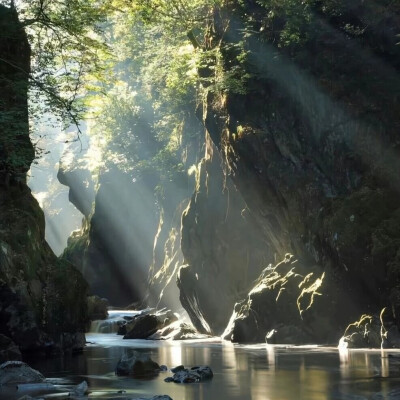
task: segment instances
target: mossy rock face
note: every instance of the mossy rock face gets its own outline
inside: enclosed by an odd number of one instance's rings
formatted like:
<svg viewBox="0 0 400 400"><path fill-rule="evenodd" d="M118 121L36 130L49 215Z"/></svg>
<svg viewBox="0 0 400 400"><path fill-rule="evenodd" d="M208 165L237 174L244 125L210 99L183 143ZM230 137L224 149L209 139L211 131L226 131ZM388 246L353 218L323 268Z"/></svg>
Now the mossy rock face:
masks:
<svg viewBox="0 0 400 400"><path fill-rule="evenodd" d="M0 333L9 337L24 351L33 351L51 347L52 343L63 350L74 346L73 341L64 341L60 338L65 334L83 332L86 320L86 299L87 285L82 276L71 264L59 261L45 241L45 222L43 213L26 184L26 173L34 157L33 147L29 137L27 97L27 79L30 69L30 49L23 27L19 24L15 10L0 5L0 24L4 34L0 39L0 48L5 59L13 62L0 61L0 71L2 78L0 85L0 112L4 118L0 124L0 313Z"/></svg>
<svg viewBox="0 0 400 400"><path fill-rule="evenodd" d="M67 246L64 250L63 254L61 255L61 259L71 263L77 267L82 274L85 270L86 260L85 256L85 252L87 248L89 239L89 229L90 225L87 219L85 219L81 230L73 231L69 238L67 242Z"/></svg>
<svg viewBox="0 0 400 400"><path fill-rule="evenodd" d="M4 188L0 187L0 213L1 217L0 222L1 241L0 248L0 275L2 282L0 293L3 299L1 313L4 323L0 328L0 332L12 338L21 349L30 351L43 348L53 341L57 348L62 332L69 333L84 332L87 319L86 299L87 293L87 284L80 273L69 263L65 261L59 261L44 240L44 221L43 214L37 202L25 185L17 184ZM67 348L68 342L64 341Z"/></svg>
<svg viewBox="0 0 400 400"><path fill-rule="evenodd" d="M4 33L0 38L0 52L2 56L0 63L0 111L2 117L0 121L0 184L7 184L12 180L18 180L23 181L26 173L29 169L35 155L34 149L29 137L28 129L28 113L27 98L28 82L30 71L30 60L31 52L27 36L22 25L18 19L17 10L0 5L0 31Z"/></svg>

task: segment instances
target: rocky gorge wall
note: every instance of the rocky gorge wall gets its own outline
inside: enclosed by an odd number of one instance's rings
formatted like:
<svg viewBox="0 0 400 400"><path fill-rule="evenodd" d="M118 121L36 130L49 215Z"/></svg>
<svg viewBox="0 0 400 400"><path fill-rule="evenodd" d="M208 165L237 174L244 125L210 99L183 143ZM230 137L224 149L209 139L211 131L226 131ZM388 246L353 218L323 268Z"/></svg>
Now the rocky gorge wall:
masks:
<svg viewBox="0 0 400 400"><path fill-rule="evenodd" d="M223 169L221 157L212 141L207 138L206 154L197 167L197 184L189 204L182 216L181 247L185 263L179 270L177 283L180 290L180 301L189 314L194 325L202 333L221 334L226 326L232 309L236 301L245 295L260 272L260 267L266 261L265 257L271 254L241 195L234 186L231 179Z"/></svg>
<svg viewBox="0 0 400 400"><path fill-rule="evenodd" d="M275 262L284 259L287 252L293 254L299 263L280 273L282 266L272 266L261 274L253 289L235 309L233 317L233 340L247 342L262 340L269 331L286 331L276 340L286 342L291 337L303 335L303 342L337 342L347 325L363 313L377 314L386 306L392 323L398 325L399 289L399 161L398 142L400 82L398 72L400 57L396 39L400 15L361 4L335 18L324 14L324 9L316 7L313 21L318 27L308 39L296 45L276 47L280 30L272 32L267 23L267 9L248 0L239 5L233 2L216 15L213 25L215 43L222 39L223 62L227 71L238 65L238 53L232 50L239 41L244 41L248 59L241 67L249 75L245 93L230 92L223 96L209 94L203 118L211 139L219 150L229 177L242 197L260 235L259 239L269 254L276 254ZM203 322L197 311L208 307L207 298L213 297L216 289L210 286L223 287L222 279L215 283L216 267L211 263L203 263L204 297L184 304L197 326ZM307 323L299 303L305 293L315 293L309 309L319 324ZM346 23L372 23L362 35L352 35L344 30ZM181 286L181 296L193 283L193 276L189 283ZM283 26L288 16L276 20ZM289 289L303 284L302 290ZM208 250L203 250L203 258L207 257ZM187 223L183 217L183 233Z"/></svg>
<svg viewBox="0 0 400 400"><path fill-rule="evenodd" d="M123 283L116 273L123 261L106 261L109 240L119 257L132 249L132 257L125 263L131 284L147 288L127 295L125 300L146 297L149 303L177 308L176 276L180 300L197 330L241 342L264 341L267 334L270 342L336 343L349 324L365 313L377 316L386 306L385 323L397 329L400 303L399 266L400 223L399 194L399 74L400 58L398 42L399 8L386 6L381 2L302 2L298 9L289 8L301 2L288 2L276 11L272 3L250 1L226 2L224 8L216 10L206 40L210 50L219 50L221 57L213 71L219 68L225 82L224 90L208 87L197 114L206 131L203 149L184 163L196 177L194 188L177 180L164 186L163 200L151 196L140 199L140 193L147 183L143 181L134 187L127 177L123 190L133 201L122 204L116 197L112 182L117 177L105 174L96 196L95 211L83 234L71 239L71 245L78 244L77 258L87 259L92 272L91 283L100 278L98 289L106 287L113 278L118 282L106 295L111 296ZM125 230L131 233L122 239L112 228L111 216L118 210L123 210ZM148 215L150 228L143 232L134 215ZM149 268L148 283L136 273ZM139 234L147 242L137 248L135 243ZM209 79L211 68L198 71ZM160 293L168 293L166 303L160 302ZM139 254L147 254L138 264L134 259ZM154 192L154 184L147 187L147 192Z"/></svg>
<svg viewBox="0 0 400 400"><path fill-rule="evenodd" d="M60 182L69 187L70 201L86 215L81 230L72 233L62 258L76 264L88 282L91 293L108 299L112 306L138 306L167 307L176 311L181 308L176 280L176 273L184 261L180 246L181 236L181 216L193 191L194 179L185 172L160 171L160 167L155 160L144 172L134 168L122 169L111 163L100 171L97 178L93 178L89 169L83 171L77 161L61 167L58 176ZM176 165L184 164L187 169L201 157L203 149L203 140L202 126L192 113L188 113L182 122L182 137L179 157L174 161ZM138 135L152 134L140 125ZM139 155L127 153L125 157L135 159ZM95 187L93 204L87 200L92 198L91 190ZM89 185L89 194L85 182L97 182Z"/></svg>
<svg viewBox="0 0 400 400"><path fill-rule="evenodd" d="M88 216L81 232L77 232L69 240L69 245L64 253L63 258L77 263L84 276L90 284L91 292L108 299L113 306L126 306L131 303L143 301L145 294L147 270L152 260L152 247L158 222L158 213L152 192L154 188L141 181L133 183L131 175L122 173L116 168L101 174L94 202L94 211ZM64 172L64 176L70 176L73 172Z"/></svg>
<svg viewBox="0 0 400 400"><path fill-rule="evenodd" d="M44 238L45 226L43 213L26 184L26 174L35 155L34 149L29 139L27 93L30 65L30 49L26 35L18 20L15 10L0 6L0 25L1 29L0 48L2 56L0 63L0 110L2 117L0 121L0 333L12 339L22 351L58 352L82 349L85 342L84 331L87 318L86 311L86 297L87 285L78 271L69 263L59 261L49 247Z"/></svg>

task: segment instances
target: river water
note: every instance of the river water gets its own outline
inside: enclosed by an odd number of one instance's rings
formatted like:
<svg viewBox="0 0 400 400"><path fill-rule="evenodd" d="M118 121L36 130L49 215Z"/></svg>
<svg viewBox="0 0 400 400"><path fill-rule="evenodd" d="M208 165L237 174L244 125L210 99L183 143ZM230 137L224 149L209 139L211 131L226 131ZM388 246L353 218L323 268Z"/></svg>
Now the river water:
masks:
<svg viewBox="0 0 400 400"><path fill-rule="evenodd" d="M380 351L364 350L339 351L335 348L312 346L296 347L292 346L248 345L237 345L217 339L197 341L170 341L125 340L114 334L87 334L88 345L83 353L74 356L41 360L27 360L32 367L38 369L52 382L59 385L60 391L68 384L76 384L84 380L88 381L90 393L88 398L107 399L129 399L137 397L151 397L157 394L168 394L174 400L307 400L325 400L400 399L400 353L391 351L382 355ZM170 372L162 372L157 376L150 379L137 379L115 376L114 369L120 357L128 349L135 349L151 356L153 360L170 368L182 364L189 366L204 364L211 366L215 376L211 381L195 384L179 384L163 382ZM13 389L0 389L0 399L16 400L24 394ZM44 398L56 398L55 393L40 396Z"/></svg>

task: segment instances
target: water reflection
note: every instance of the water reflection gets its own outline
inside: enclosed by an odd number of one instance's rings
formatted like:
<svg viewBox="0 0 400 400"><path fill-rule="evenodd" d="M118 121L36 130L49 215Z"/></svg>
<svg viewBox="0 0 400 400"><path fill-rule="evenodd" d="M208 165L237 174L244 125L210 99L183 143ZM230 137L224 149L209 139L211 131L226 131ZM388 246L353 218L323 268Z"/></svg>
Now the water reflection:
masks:
<svg viewBox="0 0 400 400"><path fill-rule="evenodd" d="M267 355L267 359L269 367L269 369L274 370L275 370L275 350L274 346L270 345L266 345Z"/></svg>
<svg viewBox="0 0 400 400"><path fill-rule="evenodd" d="M304 347L289 347L268 345L238 346L228 342L215 341L169 342L156 342L141 340L124 340L114 335L89 335L88 340L97 344L87 346L84 354L73 357L45 360L29 360L30 364L41 371L48 377L67 377L75 384L86 378L92 391L90 397L105 399L148 397L158 394L167 394L175 400L296 400L300 399L315 400L358 400L374 398L384 398L391 390L400 387L399 373L400 353L392 357L381 357L380 351L355 351L346 349L340 352L334 348ZM170 376L170 372L161 373L157 376L147 380L115 376L114 369L120 357L128 347L149 355L154 361L171 367L182 364L189 366L204 364L210 365L214 372L214 380L200 384L182 385L164 382L165 377ZM18 399L17 394L4 393L0 389L0 399ZM124 389L127 394L117 394Z"/></svg>

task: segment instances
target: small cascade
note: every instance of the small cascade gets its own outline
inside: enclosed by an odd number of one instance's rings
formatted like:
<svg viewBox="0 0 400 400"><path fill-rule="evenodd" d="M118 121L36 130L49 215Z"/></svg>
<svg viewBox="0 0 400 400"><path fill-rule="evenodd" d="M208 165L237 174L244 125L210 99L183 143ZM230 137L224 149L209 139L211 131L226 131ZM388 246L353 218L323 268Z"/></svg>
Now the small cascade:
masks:
<svg viewBox="0 0 400 400"><path fill-rule="evenodd" d="M120 326L124 324L125 322L131 320L135 316L149 312L153 309L148 308L148 309L138 311L130 310L108 310L108 318L103 320L96 320L92 321L89 332L92 333L100 333L104 334L111 333L117 333Z"/></svg>

